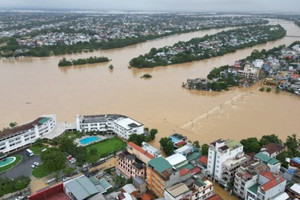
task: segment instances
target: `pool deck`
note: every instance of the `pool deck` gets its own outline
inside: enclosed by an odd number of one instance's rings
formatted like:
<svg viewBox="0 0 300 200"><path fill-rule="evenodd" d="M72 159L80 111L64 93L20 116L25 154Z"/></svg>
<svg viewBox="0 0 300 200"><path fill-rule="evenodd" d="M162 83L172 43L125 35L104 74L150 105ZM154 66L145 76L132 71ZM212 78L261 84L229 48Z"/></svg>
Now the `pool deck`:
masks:
<svg viewBox="0 0 300 200"><path fill-rule="evenodd" d="M74 143L78 145L76 146L83 146L81 147L87 146L91 144L99 142L105 139L107 139L107 138L106 136L96 135L89 135L79 138L75 139ZM95 137L99 138L99 140L91 142L84 144L83 144L79 141L86 138L90 138L88 137Z"/></svg>

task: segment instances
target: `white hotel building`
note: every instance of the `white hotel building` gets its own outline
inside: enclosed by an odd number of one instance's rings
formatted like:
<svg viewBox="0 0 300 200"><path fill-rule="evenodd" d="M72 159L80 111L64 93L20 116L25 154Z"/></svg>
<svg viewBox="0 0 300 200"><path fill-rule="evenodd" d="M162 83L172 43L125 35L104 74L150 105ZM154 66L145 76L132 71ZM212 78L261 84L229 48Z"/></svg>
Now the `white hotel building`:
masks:
<svg viewBox="0 0 300 200"><path fill-rule="evenodd" d="M21 125L12 128L0 133L0 152L5 153L11 152L25 147L33 143L39 138L48 134L53 131L56 127L56 116L54 115L44 115L31 122Z"/></svg>
<svg viewBox="0 0 300 200"><path fill-rule="evenodd" d="M144 125L128 117L122 115L114 114L110 114L106 115L90 115L88 116L76 115L76 129L79 131L89 132L92 131L110 131L117 134L118 136L127 140L128 140L131 134L143 134L144 132Z"/></svg>

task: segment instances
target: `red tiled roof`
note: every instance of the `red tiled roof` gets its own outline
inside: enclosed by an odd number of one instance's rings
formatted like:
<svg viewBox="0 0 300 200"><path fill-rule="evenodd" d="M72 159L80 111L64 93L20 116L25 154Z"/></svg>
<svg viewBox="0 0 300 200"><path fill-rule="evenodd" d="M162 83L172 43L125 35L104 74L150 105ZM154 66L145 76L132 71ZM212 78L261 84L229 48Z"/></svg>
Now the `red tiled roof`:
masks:
<svg viewBox="0 0 300 200"><path fill-rule="evenodd" d="M128 145L133 148L145 155L149 158L151 159L156 158L154 156L146 151L136 144L132 142L128 142Z"/></svg>
<svg viewBox="0 0 300 200"><path fill-rule="evenodd" d="M270 180L274 179L273 173L270 171L266 171L268 172L261 172L261 175Z"/></svg>
<svg viewBox="0 0 300 200"><path fill-rule="evenodd" d="M270 155L276 152L278 152L284 149L285 147L281 145L273 143L271 143L266 145L263 147L267 149L266 150Z"/></svg>
<svg viewBox="0 0 300 200"><path fill-rule="evenodd" d="M274 179L262 185L261 188L262 189L265 191L266 191L274 187L284 181L286 180L282 177L277 177L279 178L274 178Z"/></svg>
<svg viewBox="0 0 300 200"><path fill-rule="evenodd" d="M201 169L198 167L194 167L194 168L190 170L190 173L193 175L201 172Z"/></svg>
<svg viewBox="0 0 300 200"><path fill-rule="evenodd" d="M141 195L141 199L144 200L150 200L155 199L154 196L153 196L149 193L144 193Z"/></svg>
<svg viewBox="0 0 300 200"><path fill-rule="evenodd" d="M205 200L224 200L217 194L215 194L210 197Z"/></svg>
<svg viewBox="0 0 300 200"><path fill-rule="evenodd" d="M190 171L186 168L182 169L180 171L180 176L182 176L188 173Z"/></svg>
<svg viewBox="0 0 300 200"><path fill-rule="evenodd" d="M208 161L207 157L208 156L203 156L199 158L199 162L204 163L206 166Z"/></svg>
<svg viewBox="0 0 300 200"><path fill-rule="evenodd" d="M177 143L176 142L176 146L182 146L186 144L186 141L182 140L184 141L181 141Z"/></svg>

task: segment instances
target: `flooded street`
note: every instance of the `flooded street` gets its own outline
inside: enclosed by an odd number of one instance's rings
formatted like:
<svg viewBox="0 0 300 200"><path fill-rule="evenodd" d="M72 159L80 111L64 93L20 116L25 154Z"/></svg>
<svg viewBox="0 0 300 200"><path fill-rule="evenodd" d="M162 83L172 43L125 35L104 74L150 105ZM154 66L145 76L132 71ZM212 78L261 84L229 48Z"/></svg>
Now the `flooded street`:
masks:
<svg viewBox="0 0 300 200"><path fill-rule="evenodd" d="M200 144L211 142L221 137L226 138L240 139L250 136L260 136L266 134L278 134L282 139L293 133L299 134L300 126L300 97L281 92L280 94L258 92L259 85L248 88L235 88L227 92L215 92L193 91L182 88L181 84L188 78L205 77L213 67L230 64L249 55L255 49L269 49L282 44L288 45L295 41L300 39L295 37L286 37L282 39L242 50L216 58L188 63L150 69L128 69L129 60L139 55L147 52L153 47L157 48L209 34L213 34L226 29L202 31L171 36L123 48L72 55L59 56L46 58L34 58L0 59L1 86L0 93L1 99L0 110L1 116L0 127L5 127L14 120L20 124L31 120L43 114L56 114L58 121L75 121L75 114L94 114L117 113L127 115L143 123L150 128L156 128L160 131L153 144L158 147L158 142L161 137L168 136L173 132L178 132L184 134L192 141L199 140ZM57 63L62 57L71 58L84 58L90 56L106 56L113 61L107 63L58 68ZM287 31L287 35L300 35L300 28L291 22L274 20L275 25L278 21ZM153 75L151 79L147 80L139 78L145 73ZM113 70L108 69L109 64L115 65Z"/></svg>

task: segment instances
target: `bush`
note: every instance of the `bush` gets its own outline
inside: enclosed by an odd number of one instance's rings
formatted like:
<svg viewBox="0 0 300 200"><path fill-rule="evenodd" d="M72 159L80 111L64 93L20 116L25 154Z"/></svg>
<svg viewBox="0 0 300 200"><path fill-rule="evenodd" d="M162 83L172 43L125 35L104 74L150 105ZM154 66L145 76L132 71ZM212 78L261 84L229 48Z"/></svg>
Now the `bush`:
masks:
<svg viewBox="0 0 300 200"><path fill-rule="evenodd" d="M266 92L271 92L271 88L269 86L266 90Z"/></svg>
<svg viewBox="0 0 300 200"><path fill-rule="evenodd" d="M259 91L264 92L265 88L263 87L259 89Z"/></svg>

